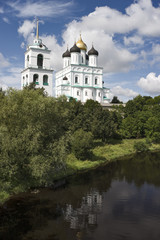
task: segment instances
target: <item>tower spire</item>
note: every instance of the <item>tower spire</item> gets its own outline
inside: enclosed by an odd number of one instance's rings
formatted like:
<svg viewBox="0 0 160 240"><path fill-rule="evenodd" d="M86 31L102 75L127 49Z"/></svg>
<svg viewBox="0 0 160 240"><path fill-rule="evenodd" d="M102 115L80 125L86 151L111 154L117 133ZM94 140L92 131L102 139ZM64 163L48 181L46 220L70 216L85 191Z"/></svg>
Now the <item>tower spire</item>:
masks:
<svg viewBox="0 0 160 240"><path fill-rule="evenodd" d="M39 39L39 21L37 17L37 29L36 38Z"/></svg>

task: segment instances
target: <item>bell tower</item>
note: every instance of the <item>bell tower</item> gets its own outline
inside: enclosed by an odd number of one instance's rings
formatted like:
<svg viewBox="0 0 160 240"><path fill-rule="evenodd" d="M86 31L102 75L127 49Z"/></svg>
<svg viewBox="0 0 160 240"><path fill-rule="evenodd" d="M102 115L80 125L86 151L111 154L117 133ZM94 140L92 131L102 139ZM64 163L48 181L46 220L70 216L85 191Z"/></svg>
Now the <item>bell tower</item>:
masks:
<svg viewBox="0 0 160 240"><path fill-rule="evenodd" d="M42 41L39 37L39 23L37 18L37 26L36 37L33 42L33 44L28 46L26 51L25 54L25 59L24 68L22 72L21 73L21 88L22 90L24 86L31 84L30 83L34 82L36 86L36 88L41 88L43 87L50 97L51 96L53 95L53 69L51 68L50 61L50 55L51 51L44 45Z"/></svg>

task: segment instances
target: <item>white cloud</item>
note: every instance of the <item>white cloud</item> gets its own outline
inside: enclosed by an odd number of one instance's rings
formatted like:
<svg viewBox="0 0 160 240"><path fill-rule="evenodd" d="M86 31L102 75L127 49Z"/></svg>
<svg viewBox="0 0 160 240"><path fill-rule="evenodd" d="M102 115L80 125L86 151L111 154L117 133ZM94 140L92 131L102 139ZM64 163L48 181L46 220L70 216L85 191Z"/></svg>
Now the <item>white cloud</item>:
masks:
<svg viewBox="0 0 160 240"><path fill-rule="evenodd" d="M144 41L141 37L137 36L134 36L130 37L126 38L128 37L124 37L124 44L126 45L137 44L135 45L139 44L137 45L143 45L144 43Z"/></svg>
<svg viewBox="0 0 160 240"><path fill-rule="evenodd" d="M154 44L152 48L152 53L155 55L160 55L160 44Z"/></svg>
<svg viewBox="0 0 160 240"><path fill-rule="evenodd" d="M1 52L0 55L0 69L3 68L8 67L10 64L8 60L6 59L5 58Z"/></svg>
<svg viewBox="0 0 160 240"><path fill-rule="evenodd" d="M27 39L28 44L30 42L31 44L30 39L34 39L33 38L34 33L33 33L36 27L36 23L35 21L25 20L22 25L18 28L18 33L22 35L23 36L26 41Z"/></svg>
<svg viewBox="0 0 160 240"><path fill-rule="evenodd" d="M25 1L20 3L19 1L9 2L8 5L16 12L16 16L22 18L39 16L37 17L56 17L65 13L69 11L70 7L74 4L73 3L71 0L70 2L48 1L41 0L37 1L29 0L31 1Z"/></svg>
<svg viewBox="0 0 160 240"><path fill-rule="evenodd" d="M139 93L136 92L128 88L122 88L122 87L117 85L117 86L111 88L110 91L109 95L110 101L112 100L114 96L117 96L119 100L124 101L122 102L126 102L130 99L132 99L138 95Z"/></svg>
<svg viewBox="0 0 160 240"><path fill-rule="evenodd" d="M3 8L0 7L0 14L3 14L4 12Z"/></svg>
<svg viewBox="0 0 160 240"><path fill-rule="evenodd" d="M9 71L5 71L5 75L4 73L1 73L0 78L0 85L3 85L3 88L13 87L20 88L21 75L21 71L22 69L18 67L12 67L7 70Z"/></svg>
<svg viewBox="0 0 160 240"><path fill-rule="evenodd" d="M126 9L126 13L124 14L114 9L112 9L107 6L101 7L97 7L94 12L91 13L87 16L82 17L80 20L75 20L66 25L63 33L62 34L62 45L58 44L54 35L44 36L43 37L44 44L52 51L53 66L56 71L62 67L62 60L61 55L68 44L69 48L73 46L75 39L78 40L79 34L82 30L82 37L90 50L93 41L94 46L99 52L99 65L104 67L104 72L126 72L134 68L135 61L137 62L139 57L143 57L139 53L140 51L136 53L136 48L132 54L132 49L128 49L115 41L114 36L117 33L121 34L130 33L130 37L124 37L124 41L125 45L135 44L135 46L144 44L143 35L151 35L156 36L160 35L160 29L159 25L160 19L160 7L158 8L153 7L151 0L140 0L136 3L133 3ZM24 37L29 45L32 41L34 36L33 32L35 28L35 23L28 20L25 20L21 27L19 27L18 32L24 36ZM23 16L29 16L27 12L28 6L35 9L37 3L33 2L26 2L22 4L15 2L11 4L14 9L17 9L19 15L22 15L23 11L26 11ZM43 6L42 15L46 8L51 7L51 1L46 1L44 7L44 1L38 1L40 10ZM51 16L50 10L47 10L48 16ZM131 35L133 31L135 35Z"/></svg>
<svg viewBox="0 0 160 240"><path fill-rule="evenodd" d="M138 82L138 86L144 90L146 92L150 94L160 94L160 74L157 78L156 75L156 74L152 72L150 73L145 77L147 78L142 77Z"/></svg>
<svg viewBox="0 0 160 240"><path fill-rule="evenodd" d="M3 20L4 22L9 24L10 22L8 18L4 17L3 16Z"/></svg>
<svg viewBox="0 0 160 240"><path fill-rule="evenodd" d="M127 88L123 88L120 86L115 86L117 87L113 87L111 90L111 93L114 95L123 97L121 96L124 96L130 98L136 97L138 94L138 93L132 90Z"/></svg>

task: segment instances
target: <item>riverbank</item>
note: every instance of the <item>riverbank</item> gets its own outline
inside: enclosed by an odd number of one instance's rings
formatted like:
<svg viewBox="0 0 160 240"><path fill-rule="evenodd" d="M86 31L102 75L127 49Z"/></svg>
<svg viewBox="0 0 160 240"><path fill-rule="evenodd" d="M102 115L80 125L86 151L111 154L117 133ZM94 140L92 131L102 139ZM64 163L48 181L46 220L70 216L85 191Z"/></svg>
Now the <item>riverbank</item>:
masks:
<svg viewBox="0 0 160 240"><path fill-rule="evenodd" d="M79 173L79 172L88 171L97 167L102 166L114 161L124 159L122 158L136 153L136 151L134 148L134 143L137 142L146 142L146 139L140 139L142 140L136 139L125 139L121 141L115 141L108 144L104 144L100 141L95 142L95 146L92 152L91 160L87 160L83 161L77 159L73 154L69 154L66 161L66 167L65 171L61 172L58 173L54 176L53 181L61 179L71 175ZM8 193L4 192L0 192L0 202L1 204L5 202L10 196ZM150 144L149 149L149 151L160 151L160 144ZM16 192L17 193L21 191Z"/></svg>
<svg viewBox="0 0 160 240"><path fill-rule="evenodd" d="M72 173L72 174L86 170L88 170L108 163L114 161L122 159L122 157L128 156L136 153L136 151L134 148L134 143L137 142L146 142L146 139L124 139L124 140L117 142L112 143L103 145L102 143L97 142L97 146L93 149L93 155L92 160L88 160L82 161L79 160L72 154L69 155L67 161L67 169L66 173L67 175ZM148 151L160 151L160 144L150 144Z"/></svg>

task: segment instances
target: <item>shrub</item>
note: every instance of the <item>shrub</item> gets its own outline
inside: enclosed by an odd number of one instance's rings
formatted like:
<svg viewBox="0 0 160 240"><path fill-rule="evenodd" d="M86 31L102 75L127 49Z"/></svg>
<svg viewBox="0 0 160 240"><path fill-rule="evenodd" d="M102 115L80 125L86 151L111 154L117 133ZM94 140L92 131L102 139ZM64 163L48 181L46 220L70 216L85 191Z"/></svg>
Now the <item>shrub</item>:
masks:
<svg viewBox="0 0 160 240"><path fill-rule="evenodd" d="M136 151L137 152L144 152L149 150L149 145L146 143L142 141L139 141L134 143L134 148Z"/></svg>
<svg viewBox="0 0 160 240"><path fill-rule="evenodd" d="M155 143L160 143L160 132L154 132L152 136L152 141Z"/></svg>
<svg viewBox="0 0 160 240"><path fill-rule="evenodd" d="M71 147L72 151L76 157L77 158L81 160L84 160L90 157L91 155L91 151L90 151L93 146L93 136L91 132L86 132L81 129L75 131L73 135L72 134L71 143Z"/></svg>

